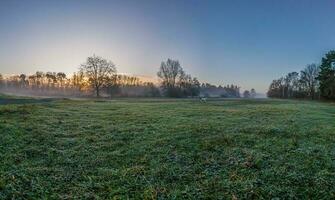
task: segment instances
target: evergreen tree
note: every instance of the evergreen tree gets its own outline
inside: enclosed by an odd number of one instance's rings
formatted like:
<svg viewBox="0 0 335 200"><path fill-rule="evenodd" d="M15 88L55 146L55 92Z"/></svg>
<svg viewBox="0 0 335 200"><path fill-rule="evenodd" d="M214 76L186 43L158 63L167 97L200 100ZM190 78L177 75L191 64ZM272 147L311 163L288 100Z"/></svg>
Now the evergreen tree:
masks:
<svg viewBox="0 0 335 200"><path fill-rule="evenodd" d="M330 99L335 99L335 78L334 74L335 70L333 64L334 66L335 60L335 51L333 50L331 51L330 51L322 58L322 62L320 68L320 72L318 77L319 83L320 94L323 98Z"/></svg>

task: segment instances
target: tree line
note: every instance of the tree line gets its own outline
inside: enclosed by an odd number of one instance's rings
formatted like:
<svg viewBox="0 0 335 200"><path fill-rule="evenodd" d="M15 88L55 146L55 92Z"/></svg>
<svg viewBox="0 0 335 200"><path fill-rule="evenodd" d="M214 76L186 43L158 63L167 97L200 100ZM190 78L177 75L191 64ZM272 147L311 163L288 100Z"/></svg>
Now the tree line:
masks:
<svg viewBox="0 0 335 200"><path fill-rule="evenodd" d="M157 73L159 80L159 85L149 82L143 82L137 77L118 74L114 63L104 58L94 55L87 58L85 62L81 64L78 71L69 76L62 72L43 72L39 71L31 75L22 74L5 77L0 74L0 91L26 94L56 96L90 96L131 97L156 97L160 96L173 97L195 97L199 96L214 97L240 97L239 87L235 85L220 86L212 85L208 83L200 83L198 79L185 72L178 60L169 59L162 62Z"/></svg>
<svg viewBox="0 0 335 200"><path fill-rule="evenodd" d="M324 99L335 100L335 51L332 50L325 54L325 56L321 60L321 65L313 64L308 64L304 69L299 72L291 72L284 76L272 81L267 92L267 96L273 98L294 98L317 99Z"/></svg>
<svg viewBox="0 0 335 200"><path fill-rule="evenodd" d="M168 59L166 62L162 62L157 75L160 79L161 88L164 95L171 97L193 97L197 96L210 97L223 97L240 98L240 88L236 85L228 85L223 87L220 85L218 86L207 83L200 83L197 78L190 75L186 73L180 64L177 60Z"/></svg>
<svg viewBox="0 0 335 200"><path fill-rule="evenodd" d="M200 90L201 96L208 97L214 97L233 98L240 98L240 87L236 85L233 84L224 86L219 85L219 86L214 85L207 83L202 83L201 86Z"/></svg>

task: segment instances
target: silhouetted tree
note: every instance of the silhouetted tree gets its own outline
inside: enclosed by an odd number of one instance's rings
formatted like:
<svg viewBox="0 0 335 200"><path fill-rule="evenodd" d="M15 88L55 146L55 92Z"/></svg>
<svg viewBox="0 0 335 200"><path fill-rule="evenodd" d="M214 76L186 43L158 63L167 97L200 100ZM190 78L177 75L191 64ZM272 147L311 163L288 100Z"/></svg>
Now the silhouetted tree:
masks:
<svg viewBox="0 0 335 200"><path fill-rule="evenodd" d="M306 87L308 96L313 99L315 98L316 89L317 89L318 82L317 78L319 74L319 67L315 64L309 64L311 65L307 65L304 70L302 70L300 74L301 83Z"/></svg>
<svg viewBox="0 0 335 200"><path fill-rule="evenodd" d="M40 88L41 87L43 83L43 79L44 73L40 71L37 71L35 74L35 83L37 88Z"/></svg>
<svg viewBox="0 0 335 200"><path fill-rule="evenodd" d="M57 76L57 81L59 82L61 89L63 87L64 81L66 78L66 74L62 72L58 72L56 78Z"/></svg>
<svg viewBox="0 0 335 200"><path fill-rule="evenodd" d="M267 94L268 97L275 98L284 98L283 93L284 87L283 82L283 78L281 78L279 79L273 80L269 87Z"/></svg>
<svg viewBox="0 0 335 200"><path fill-rule="evenodd" d="M28 77L29 85L31 89L35 89L36 85L36 75L31 75L29 76Z"/></svg>
<svg viewBox="0 0 335 200"><path fill-rule="evenodd" d="M26 80L26 75L24 74L22 74L19 76L20 80L20 84L21 88L25 88L27 83Z"/></svg>
<svg viewBox="0 0 335 200"><path fill-rule="evenodd" d="M284 84L282 98L291 98L293 96L295 84L297 83L299 75L297 72L290 72L283 78Z"/></svg>
<svg viewBox="0 0 335 200"><path fill-rule="evenodd" d="M77 72L79 73L74 73L71 79L72 80L72 84L74 88L77 88L79 92L83 92L82 91L85 86L84 73L81 71Z"/></svg>
<svg viewBox="0 0 335 200"><path fill-rule="evenodd" d="M199 96L200 92L200 83L197 78L193 78L190 90L191 90L191 95L192 97L197 96Z"/></svg>
<svg viewBox="0 0 335 200"><path fill-rule="evenodd" d="M165 62L162 62L159 70L157 74L157 75L161 80L161 85L165 94L168 96L173 97L180 97L180 92L178 87L177 89L177 83L179 83L185 74L178 60L175 60L169 59Z"/></svg>
<svg viewBox="0 0 335 200"><path fill-rule="evenodd" d="M107 91L110 96L111 97L115 96L121 93L121 85L118 81L120 77L121 76L115 75L107 77L107 81L105 86L106 86Z"/></svg>
<svg viewBox="0 0 335 200"><path fill-rule="evenodd" d="M109 77L114 75L116 73L116 69L114 64L110 61L108 61L104 58L93 55L92 57L88 57L85 63L81 65L80 70L84 73L88 80L90 85L95 91L97 97L99 97L101 88L106 85L109 80Z"/></svg>
<svg viewBox="0 0 335 200"><path fill-rule="evenodd" d="M166 62L162 62L158 73L157 74L161 81L161 86L165 95L171 97L190 97L199 96L200 92L200 84L197 78L192 78L192 76L188 74L185 73L179 62L180 61L168 59Z"/></svg>
<svg viewBox="0 0 335 200"><path fill-rule="evenodd" d="M333 50L331 51L330 51L322 58L319 75L317 79L319 80L319 84L320 94L323 98L330 99L335 99L335 71L334 67L335 59L335 51Z"/></svg>
<svg viewBox="0 0 335 200"><path fill-rule="evenodd" d="M299 73L297 72L291 72L287 74L286 79L288 81L287 96L289 98L296 96L296 92L298 91L300 82L299 81Z"/></svg>
<svg viewBox="0 0 335 200"><path fill-rule="evenodd" d="M57 79L56 74L55 72L47 72L46 75L47 80L48 88L54 88L55 84L57 83Z"/></svg>

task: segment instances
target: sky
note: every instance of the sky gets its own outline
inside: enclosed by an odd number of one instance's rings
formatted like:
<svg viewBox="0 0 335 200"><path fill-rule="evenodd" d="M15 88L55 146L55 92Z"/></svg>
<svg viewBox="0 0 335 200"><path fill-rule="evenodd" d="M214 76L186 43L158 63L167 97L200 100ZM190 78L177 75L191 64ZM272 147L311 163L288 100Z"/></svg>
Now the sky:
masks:
<svg viewBox="0 0 335 200"><path fill-rule="evenodd" d="M179 60L185 71L201 81L216 84L236 84L245 89L255 88L259 92L265 93L271 81L292 71L300 71L306 64L319 63L323 55L328 51L335 48L335 1L330 0L232 0L94 0L0 0L0 73L5 74L33 73L37 71L60 71L70 74L76 71L88 56L98 55L114 62L119 73L155 77L161 62L170 58Z"/></svg>

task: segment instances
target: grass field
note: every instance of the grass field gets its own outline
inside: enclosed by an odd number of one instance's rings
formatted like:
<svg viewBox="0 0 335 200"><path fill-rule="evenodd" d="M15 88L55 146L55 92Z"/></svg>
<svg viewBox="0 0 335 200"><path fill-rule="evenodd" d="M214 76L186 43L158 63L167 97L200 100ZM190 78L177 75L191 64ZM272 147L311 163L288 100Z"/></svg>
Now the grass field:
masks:
<svg viewBox="0 0 335 200"><path fill-rule="evenodd" d="M178 100L156 99L99 101L89 100L76 101L72 100L24 99L2 96L0 102L0 199L107 199L272 199L335 199L335 104L303 101L267 100L215 100L202 103L196 100Z"/></svg>

